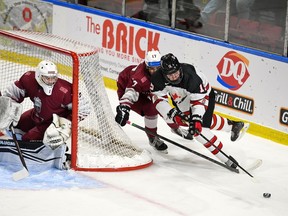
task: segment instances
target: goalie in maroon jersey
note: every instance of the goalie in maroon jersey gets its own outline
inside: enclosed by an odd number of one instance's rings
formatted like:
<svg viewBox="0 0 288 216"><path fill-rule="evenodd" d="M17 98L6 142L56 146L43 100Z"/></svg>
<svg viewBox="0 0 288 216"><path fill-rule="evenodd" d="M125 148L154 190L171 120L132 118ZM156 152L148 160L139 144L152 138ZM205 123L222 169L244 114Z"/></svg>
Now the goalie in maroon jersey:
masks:
<svg viewBox="0 0 288 216"><path fill-rule="evenodd" d="M2 91L2 96L7 97L12 99L13 103L21 103L25 98L29 98L33 103L34 107L22 113L18 122L12 121L15 128L19 129L23 132L22 135L21 140L25 141L36 140L43 140L43 143L54 149L64 143L70 137L71 131L72 107L72 83L58 77L58 71L56 66L52 61L43 60L38 65L35 71L27 71L19 79ZM81 111L79 106L79 118L84 117L83 118L89 114L88 110L86 105L84 112ZM82 100L80 94L79 103ZM85 113L82 117L81 114Z"/></svg>
<svg viewBox="0 0 288 216"><path fill-rule="evenodd" d="M119 75L117 81L117 85L118 89L117 92L120 104L116 109L117 113L115 118L116 122L123 126L125 125L129 118L130 109L142 116L144 116L145 129L153 133L157 133L157 125L158 113L153 104L150 97L150 86L151 84L150 79L151 75L160 67L161 54L157 51L148 51L146 55L145 61L137 65L131 65L125 68ZM147 133L149 140L150 145L160 152L167 153L167 145L161 140L159 138ZM169 125L174 133L187 139L192 139L192 135L188 133L188 131L181 128L177 123L171 122Z"/></svg>

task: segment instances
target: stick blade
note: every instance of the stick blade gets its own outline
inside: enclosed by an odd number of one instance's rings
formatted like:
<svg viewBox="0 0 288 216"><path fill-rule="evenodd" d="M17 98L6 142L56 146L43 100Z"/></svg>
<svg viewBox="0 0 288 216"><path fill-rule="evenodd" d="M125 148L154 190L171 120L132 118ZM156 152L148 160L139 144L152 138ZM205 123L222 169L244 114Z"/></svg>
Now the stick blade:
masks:
<svg viewBox="0 0 288 216"><path fill-rule="evenodd" d="M28 171L24 166L22 170L21 168L21 170L14 173L13 173L12 177L14 181L18 181L25 178L29 176L29 172Z"/></svg>
<svg viewBox="0 0 288 216"><path fill-rule="evenodd" d="M263 161L262 159L259 159L255 160L251 165L250 163L249 167L245 168L247 169L245 170L252 171L256 169L262 165Z"/></svg>

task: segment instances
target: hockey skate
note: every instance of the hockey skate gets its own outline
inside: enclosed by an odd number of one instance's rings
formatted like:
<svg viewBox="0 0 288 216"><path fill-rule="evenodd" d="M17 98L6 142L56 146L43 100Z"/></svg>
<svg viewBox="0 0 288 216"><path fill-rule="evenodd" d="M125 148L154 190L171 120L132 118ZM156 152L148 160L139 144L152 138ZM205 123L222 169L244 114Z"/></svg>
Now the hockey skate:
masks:
<svg viewBox="0 0 288 216"><path fill-rule="evenodd" d="M249 123L245 123L240 121L236 121L228 120L228 124L231 125L232 125L231 133L231 137L230 137L233 142L237 140L240 140L243 136L249 127Z"/></svg>
<svg viewBox="0 0 288 216"><path fill-rule="evenodd" d="M231 156L230 155L228 161L225 162L226 165L234 169L236 169L238 166L238 162Z"/></svg>
<svg viewBox="0 0 288 216"><path fill-rule="evenodd" d="M167 154L168 152L167 150L168 146L161 140L157 137L149 137L149 144L156 150L162 153Z"/></svg>
<svg viewBox="0 0 288 216"><path fill-rule="evenodd" d="M192 134L189 133L188 130L183 129L179 127L180 128L174 129L171 128L171 131L176 134L184 138L189 140L193 140L193 138Z"/></svg>

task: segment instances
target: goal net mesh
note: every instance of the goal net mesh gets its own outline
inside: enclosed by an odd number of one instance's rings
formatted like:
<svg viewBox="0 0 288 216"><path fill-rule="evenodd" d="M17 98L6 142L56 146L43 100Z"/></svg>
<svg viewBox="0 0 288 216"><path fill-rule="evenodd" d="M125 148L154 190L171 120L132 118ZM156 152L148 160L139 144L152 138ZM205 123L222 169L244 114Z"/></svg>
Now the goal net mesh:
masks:
<svg viewBox="0 0 288 216"><path fill-rule="evenodd" d="M50 60L56 64L61 78L66 80L72 83L73 87L72 124L71 149L72 160L71 163L72 168L76 170L93 171L117 171L137 169L143 168L149 166L152 162L150 155L146 150L141 149L133 144L129 138L114 120L114 115L108 97L100 70L97 48L80 42L46 33L19 31L10 31L0 30L0 62L1 80L0 91L17 80L27 71L34 71L39 62L43 60ZM24 100L23 105L24 110L33 108L33 105L29 98ZM82 98L89 104L88 109L80 109ZM84 111L88 116L83 120L78 117L84 115L79 111Z"/></svg>

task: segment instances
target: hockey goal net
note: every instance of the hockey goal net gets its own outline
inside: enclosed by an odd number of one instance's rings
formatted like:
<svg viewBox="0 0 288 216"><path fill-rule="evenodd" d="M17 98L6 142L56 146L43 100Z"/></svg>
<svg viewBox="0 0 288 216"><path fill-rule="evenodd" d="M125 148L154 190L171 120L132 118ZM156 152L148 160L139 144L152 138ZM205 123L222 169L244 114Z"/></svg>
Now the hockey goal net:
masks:
<svg viewBox="0 0 288 216"><path fill-rule="evenodd" d="M45 33L21 31L10 31L0 30L0 69L1 73L0 90L2 90L8 85L20 78L23 73L29 70L34 70L40 61L45 60L49 60L53 62L57 65L60 77L72 83L73 87L72 124L71 147L71 165L72 169L86 171L120 171L138 169L146 167L152 164L152 160L148 152L133 145L129 138L114 120L114 116L104 84L99 65L99 59L97 48L69 39ZM82 121L78 120L79 110L79 93L91 104L90 114ZM33 104L29 100L25 99L23 103L24 110L32 108Z"/></svg>

